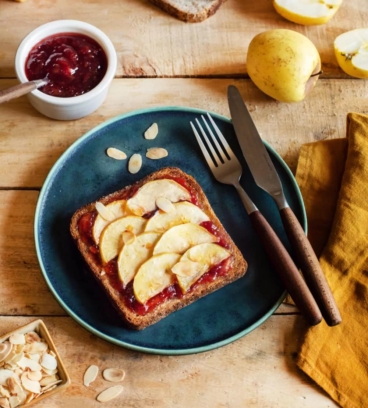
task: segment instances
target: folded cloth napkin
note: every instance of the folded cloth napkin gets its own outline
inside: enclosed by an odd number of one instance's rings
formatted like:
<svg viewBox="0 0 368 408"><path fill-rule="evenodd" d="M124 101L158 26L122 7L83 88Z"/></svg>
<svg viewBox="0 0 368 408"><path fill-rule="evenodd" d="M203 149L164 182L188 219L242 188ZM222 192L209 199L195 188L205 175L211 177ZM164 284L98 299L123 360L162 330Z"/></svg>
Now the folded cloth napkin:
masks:
<svg viewBox="0 0 368 408"><path fill-rule="evenodd" d="M296 364L317 383L340 405L345 408L357 408L368 407L368 116L350 112L347 117L347 138L313 143L302 147L296 175L305 202L309 223L309 236L312 244L320 257L320 263L333 292L343 320L339 326L329 327L324 322L307 330Z"/></svg>

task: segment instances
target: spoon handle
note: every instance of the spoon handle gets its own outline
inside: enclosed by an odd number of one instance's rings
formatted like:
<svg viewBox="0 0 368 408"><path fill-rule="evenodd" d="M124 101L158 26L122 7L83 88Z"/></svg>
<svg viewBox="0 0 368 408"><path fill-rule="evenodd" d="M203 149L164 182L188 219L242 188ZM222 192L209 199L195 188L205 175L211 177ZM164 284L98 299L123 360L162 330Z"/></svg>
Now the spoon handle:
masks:
<svg viewBox="0 0 368 408"><path fill-rule="evenodd" d="M4 90L0 90L0 103L7 102L11 100L12 99L19 97L28 93L32 91L45 84L46 82L43 80L34 80L36 81L32 81L16 85L16 86L11 87Z"/></svg>

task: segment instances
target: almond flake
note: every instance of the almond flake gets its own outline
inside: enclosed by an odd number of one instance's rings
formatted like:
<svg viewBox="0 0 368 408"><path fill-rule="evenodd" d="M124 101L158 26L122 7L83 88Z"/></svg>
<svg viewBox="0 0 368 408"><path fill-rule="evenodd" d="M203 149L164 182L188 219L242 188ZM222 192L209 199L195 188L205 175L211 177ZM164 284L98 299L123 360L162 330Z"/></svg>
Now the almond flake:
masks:
<svg viewBox="0 0 368 408"><path fill-rule="evenodd" d="M99 370L97 366L95 365L91 365L86 371L84 375L84 385L88 387L96 378Z"/></svg>
<svg viewBox="0 0 368 408"><path fill-rule="evenodd" d="M160 159L165 157L168 156L168 152L166 149L162 148L154 147L155 148L151 148L147 149L146 156L148 158L154 160Z"/></svg>
<svg viewBox="0 0 368 408"><path fill-rule="evenodd" d="M29 332L25 334L25 337L26 343L40 342L41 340L39 336L36 332Z"/></svg>
<svg viewBox="0 0 368 408"><path fill-rule="evenodd" d="M125 377L125 371L121 369L113 368L108 368L103 371L103 376L105 380L112 382L118 382L123 381L123 380Z"/></svg>
<svg viewBox="0 0 368 408"><path fill-rule="evenodd" d="M62 380L58 380L56 381L51 383L41 388L42 391L45 392L49 390L50 389L55 388L56 385L62 382Z"/></svg>
<svg viewBox="0 0 368 408"><path fill-rule="evenodd" d="M133 154L129 160L128 166L128 170L131 174L135 174L141 169L142 165L142 157L141 155L136 153L137 154Z"/></svg>
<svg viewBox="0 0 368 408"><path fill-rule="evenodd" d="M175 207L171 201L165 197L161 196L156 199L156 206L161 210L166 213L171 213L175 212Z"/></svg>
<svg viewBox="0 0 368 408"><path fill-rule="evenodd" d="M113 221L115 218L114 214L102 203L98 201L97 203L96 201L95 207L100 216L106 220L107 221Z"/></svg>
<svg viewBox="0 0 368 408"><path fill-rule="evenodd" d="M118 385L108 388L100 393L97 397L97 400L100 402L107 402L118 396L123 390L123 386L119 385Z"/></svg>
<svg viewBox="0 0 368 408"><path fill-rule="evenodd" d="M151 140L155 139L158 133L158 127L157 123L153 123L145 132L144 135L145 139L150 140Z"/></svg>
<svg viewBox="0 0 368 408"><path fill-rule="evenodd" d="M15 333L9 337L9 342L14 345L24 344L26 343L24 334L19 333Z"/></svg>
<svg viewBox="0 0 368 408"><path fill-rule="evenodd" d="M41 389L40 384L38 381L33 381L29 379L26 372L24 372L21 377L21 381L24 388L25 389L34 393L40 393Z"/></svg>
<svg viewBox="0 0 368 408"><path fill-rule="evenodd" d="M127 157L127 155L122 151L116 148L112 147L109 147L106 152L109 157L118 160L125 160Z"/></svg>
<svg viewBox="0 0 368 408"><path fill-rule="evenodd" d="M3 408L10 408L10 405L8 399L4 397L0 397L0 407Z"/></svg>
<svg viewBox="0 0 368 408"><path fill-rule="evenodd" d="M40 381L40 385L44 387L50 384L52 384L59 380L59 377L56 375L49 375L51 376L46 376L41 379Z"/></svg>
<svg viewBox="0 0 368 408"><path fill-rule="evenodd" d="M42 379L42 375L41 371L33 371L35 372L29 371L31 372L27 372L27 375L30 380L35 381L40 381Z"/></svg>
<svg viewBox="0 0 368 408"><path fill-rule="evenodd" d="M5 342L0 344L0 362L5 360L8 357L12 350L12 346L10 342L6 341Z"/></svg>
<svg viewBox="0 0 368 408"><path fill-rule="evenodd" d="M41 363L40 363L42 367L47 369L50 370L54 370L57 366L57 362L56 358L51 355L47 353L45 353L42 358Z"/></svg>

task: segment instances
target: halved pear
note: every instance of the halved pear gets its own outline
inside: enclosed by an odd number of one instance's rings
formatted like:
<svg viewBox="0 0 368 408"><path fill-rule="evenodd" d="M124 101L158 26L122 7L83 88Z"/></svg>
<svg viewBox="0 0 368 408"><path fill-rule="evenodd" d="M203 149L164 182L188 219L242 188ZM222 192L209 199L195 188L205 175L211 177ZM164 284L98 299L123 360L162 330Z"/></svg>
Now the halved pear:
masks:
<svg viewBox="0 0 368 408"><path fill-rule="evenodd" d="M181 255L172 253L165 253L150 258L144 263L140 267L133 281L133 288L134 294L138 302L144 304L151 298L156 295L175 282L175 277L171 270L174 265L179 261Z"/></svg>
<svg viewBox="0 0 368 408"><path fill-rule="evenodd" d="M113 221L126 215L127 215L126 200L118 200L106 205L106 207L111 214L111 219L109 220L105 219L99 214L96 216L92 231L92 235L94 240L96 244L98 244L101 233L105 227Z"/></svg>
<svg viewBox="0 0 368 408"><path fill-rule="evenodd" d="M190 223L178 225L171 228L163 234L156 244L154 248L153 254L156 255L160 253L168 253L166 252L182 254L191 247L202 243L217 242L218 238L207 230L199 225Z"/></svg>
<svg viewBox="0 0 368 408"><path fill-rule="evenodd" d="M157 179L159 180L154 180L145 184L137 191L135 195L128 200L127 204L129 209L135 214L141 216L157 209L156 202L157 198L164 197L172 202L187 201L191 199L190 192L181 185L173 180L169 179Z"/></svg>
<svg viewBox="0 0 368 408"><path fill-rule="evenodd" d="M273 4L276 11L284 18L295 23L305 25L317 25L326 23L332 18L339 8L343 0L273 0Z"/></svg>
<svg viewBox="0 0 368 408"><path fill-rule="evenodd" d="M167 213L159 211L152 217L148 220L144 231L151 231L164 232L174 226L187 223L199 224L210 219L200 208L193 204L186 201L173 204L175 209L173 212Z"/></svg>
<svg viewBox="0 0 368 408"><path fill-rule="evenodd" d="M342 34L337 37L334 42L335 55L341 69L349 75L359 78L368 78L368 28L362 28L349 31Z"/></svg>
<svg viewBox="0 0 368 408"><path fill-rule="evenodd" d="M128 231L136 235L140 234L144 229L146 222L144 218L136 216L126 216L118 219L110 223L102 232L100 238L100 242L99 246L101 257L102 262L106 263L117 256L124 244L122 236L125 231Z"/></svg>
<svg viewBox="0 0 368 408"><path fill-rule="evenodd" d="M205 273L213 266L218 264L229 257L231 255L229 251L217 244L211 243L203 243L187 250L183 255L178 263L172 268L172 272L176 274L179 285L184 293Z"/></svg>
<svg viewBox="0 0 368 408"><path fill-rule="evenodd" d="M118 257L117 267L119 276L124 285L127 285L135 276L140 266L152 256L153 249L161 234L154 232L146 232L136 236L135 240L130 244L125 244Z"/></svg>

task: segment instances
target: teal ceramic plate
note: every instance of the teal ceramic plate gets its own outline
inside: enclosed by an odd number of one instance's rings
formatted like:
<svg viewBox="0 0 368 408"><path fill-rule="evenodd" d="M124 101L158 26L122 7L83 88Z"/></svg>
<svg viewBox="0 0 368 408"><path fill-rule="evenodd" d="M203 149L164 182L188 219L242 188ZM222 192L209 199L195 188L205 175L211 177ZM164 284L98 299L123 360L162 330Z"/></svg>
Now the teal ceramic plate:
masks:
<svg viewBox="0 0 368 408"><path fill-rule="evenodd" d="M40 193L35 219L35 241L38 258L45 279L50 289L63 308L79 323L89 331L112 343L135 350L158 354L188 354L210 350L227 344L245 335L257 327L273 314L284 298L284 290L253 231L245 210L234 188L217 182L213 177L203 158L189 124L205 111L176 107L169 107L136 111L116 117L96 127L80 138L60 157L51 170ZM157 169L167 166L176 166L195 177L201 185L216 213L242 252L249 265L246 275L241 279L172 314L158 323L141 331L128 330L122 324L117 314L86 268L69 234L70 219L75 210L82 206L138 180ZM224 117L212 114L243 166L242 184L288 248L288 243L281 222L278 210L272 199L255 184L243 158L230 121ZM305 229L306 221L304 207L298 187L288 167L272 148L266 145L281 179L289 204ZM127 170L127 161L119 161L109 158L105 152L108 147L118 147L129 155L140 152L144 158L142 168L138 174L132 176ZM144 157L148 147L165 147L170 154L161 160L149 160ZM154 122L158 123L159 133L155 140L144 140L143 133Z"/></svg>

